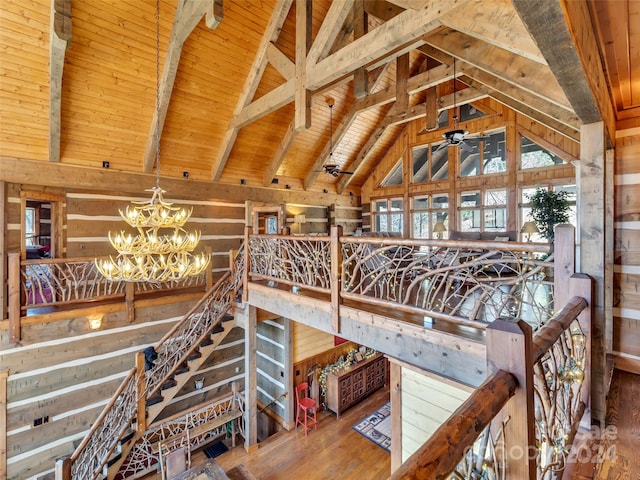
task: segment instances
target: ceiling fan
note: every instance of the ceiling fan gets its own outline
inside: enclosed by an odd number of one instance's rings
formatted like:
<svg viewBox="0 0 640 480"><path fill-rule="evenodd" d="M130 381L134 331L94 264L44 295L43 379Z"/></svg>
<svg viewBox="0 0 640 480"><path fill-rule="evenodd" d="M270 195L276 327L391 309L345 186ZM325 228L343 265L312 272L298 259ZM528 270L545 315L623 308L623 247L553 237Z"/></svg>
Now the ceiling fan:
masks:
<svg viewBox="0 0 640 480"><path fill-rule="evenodd" d="M469 131L462 129L456 128L445 132L441 135L445 138L445 142L443 143L435 150L436 152L448 147L459 147L463 150L470 152L475 150L478 146L473 146L468 143L470 139L464 140ZM456 107L456 60L454 57L453 62L453 109L454 113L453 118L455 127L458 127L458 117Z"/></svg>
<svg viewBox="0 0 640 480"><path fill-rule="evenodd" d="M322 167L324 172L333 176L337 177L341 174L346 174L351 175L355 172L344 171L338 164L332 162L333 151L332 126L332 112L334 104L334 99L330 97L326 100L330 110L330 142L329 163L324 164Z"/></svg>

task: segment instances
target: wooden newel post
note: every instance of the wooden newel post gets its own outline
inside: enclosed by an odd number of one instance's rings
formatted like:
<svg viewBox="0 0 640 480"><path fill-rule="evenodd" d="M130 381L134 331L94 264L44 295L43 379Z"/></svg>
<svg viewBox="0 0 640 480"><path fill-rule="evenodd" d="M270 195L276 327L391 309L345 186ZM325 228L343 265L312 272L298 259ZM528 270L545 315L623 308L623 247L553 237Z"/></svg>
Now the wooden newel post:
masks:
<svg viewBox="0 0 640 480"><path fill-rule="evenodd" d="M569 224L560 224L555 226L555 238L553 247L554 263L554 310L559 311L567 302L571 298L569 294L569 280L575 271L575 228Z"/></svg>
<svg viewBox="0 0 640 480"><path fill-rule="evenodd" d="M506 419L504 439L504 448L498 449L497 454L504 459L508 478L536 480L536 459L537 451L534 424L535 420L533 382L533 351L531 326L522 320L516 321L500 318L491 323L486 330L487 359L489 375L498 369L510 372L516 377L518 384L515 394L496 417L492 426L493 431Z"/></svg>
<svg viewBox="0 0 640 480"><path fill-rule="evenodd" d="M242 302L244 303L248 302L248 287L251 257L250 256L249 240L252 233L252 227L246 225L245 229L244 240L245 257L243 278L242 287Z"/></svg>
<svg viewBox="0 0 640 480"><path fill-rule="evenodd" d="M71 480L71 460L69 456L65 458L57 460L55 466L55 480Z"/></svg>
<svg viewBox="0 0 640 480"><path fill-rule="evenodd" d="M331 264L330 268L331 308L331 316L332 328L336 334L340 334L340 305L342 301L340 293L341 285L342 251L340 241L343 231L342 225L332 225L330 233L330 258Z"/></svg>
<svg viewBox="0 0 640 480"><path fill-rule="evenodd" d="M21 297L20 266L20 252L12 252L8 254L8 300L9 310L8 308L10 337L12 343L18 343L21 339L21 321L20 317Z"/></svg>
<svg viewBox="0 0 640 480"><path fill-rule="evenodd" d="M137 391L137 432L142 435L146 430L146 380L145 357L144 353L141 351L136 353L136 369Z"/></svg>

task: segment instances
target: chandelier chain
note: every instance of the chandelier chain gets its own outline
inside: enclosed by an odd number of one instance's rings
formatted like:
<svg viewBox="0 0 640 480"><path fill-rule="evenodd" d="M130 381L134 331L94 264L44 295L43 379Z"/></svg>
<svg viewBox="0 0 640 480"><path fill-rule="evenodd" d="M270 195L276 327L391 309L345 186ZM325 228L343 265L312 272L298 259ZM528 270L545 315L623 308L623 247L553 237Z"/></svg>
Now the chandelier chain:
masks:
<svg viewBox="0 0 640 480"><path fill-rule="evenodd" d="M160 4L159 0L156 0L155 18L156 26L156 63L155 67L156 81L156 102L155 106L156 112L155 144L156 148L156 187L159 187L160 181L160 75L159 71L160 55Z"/></svg>

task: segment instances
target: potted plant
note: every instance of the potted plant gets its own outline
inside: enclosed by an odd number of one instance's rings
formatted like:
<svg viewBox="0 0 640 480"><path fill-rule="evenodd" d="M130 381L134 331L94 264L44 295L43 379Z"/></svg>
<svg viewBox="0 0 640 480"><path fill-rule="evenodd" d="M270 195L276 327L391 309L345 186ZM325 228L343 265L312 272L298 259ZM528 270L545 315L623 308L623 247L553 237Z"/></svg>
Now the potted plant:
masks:
<svg viewBox="0 0 640 480"><path fill-rule="evenodd" d="M568 223L569 219L569 211L570 205L568 199L568 192L564 191L553 191L537 187L535 193L528 197L531 204L531 216L535 222L542 236L547 239L550 243L554 243L554 226L558 224Z"/></svg>

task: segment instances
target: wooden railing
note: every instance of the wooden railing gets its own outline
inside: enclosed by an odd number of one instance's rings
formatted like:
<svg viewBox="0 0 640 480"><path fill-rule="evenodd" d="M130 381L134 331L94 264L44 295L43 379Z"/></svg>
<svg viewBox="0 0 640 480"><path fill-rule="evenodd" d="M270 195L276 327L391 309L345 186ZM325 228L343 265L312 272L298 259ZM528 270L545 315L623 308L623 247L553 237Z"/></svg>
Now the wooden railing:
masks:
<svg viewBox="0 0 640 480"><path fill-rule="evenodd" d="M384 306L399 310L483 329L496 318L524 319L536 329L547 322L554 312L554 298L564 291L568 278L573 272L575 244L573 227L557 229L555 251L548 245L532 243L404 239L342 236L339 227L333 227L331 236L283 236L246 234L251 255L249 274L252 280L265 280L271 284L284 284L330 295L337 317L341 303L346 299Z"/></svg>
<svg viewBox="0 0 640 480"><path fill-rule="evenodd" d="M158 356L152 368L146 370L144 362L144 354L139 351L136 357L136 364L102 412L82 442L71 456L56 463L56 480L87 479L98 479L100 475L105 475L109 460L125 436L136 433L138 438L146 432L146 400L160 388L161 384L171 376L179 365L187 361L188 356L222 319L229 310L243 278L237 271L244 272L244 252L242 249L235 259L232 276L228 271L183 318L153 347ZM136 419L136 432L131 431L133 420Z"/></svg>
<svg viewBox="0 0 640 480"><path fill-rule="evenodd" d="M546 480L561 478L574 437L589 401L590 381L591 279L585 275L575 274L570 278L567 288L571 298L533 337L531 326L521 320L497 319L487 329L487 357L491 375L412 456L392 474L391 479L445 478L461 479L480 478Z"/></svg>
<svg viewBox="0 0 640 480"><path fill-rule="evenodd" d="M119 470L120 476L124 478L137 478L156 470L159 461L158 442L170 438L178 436L188 430L192 449L199 447L227 433L227 426L230 422L234 433L237 426L239 432L244 432L244 413L245 409L244 398L237 390L237 385L232 385L232 393L216 400L207 402L186 413L179 414L151 425L132 449Z"/></svg>

